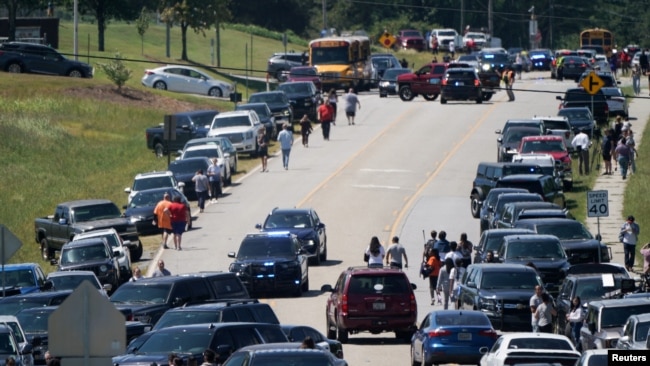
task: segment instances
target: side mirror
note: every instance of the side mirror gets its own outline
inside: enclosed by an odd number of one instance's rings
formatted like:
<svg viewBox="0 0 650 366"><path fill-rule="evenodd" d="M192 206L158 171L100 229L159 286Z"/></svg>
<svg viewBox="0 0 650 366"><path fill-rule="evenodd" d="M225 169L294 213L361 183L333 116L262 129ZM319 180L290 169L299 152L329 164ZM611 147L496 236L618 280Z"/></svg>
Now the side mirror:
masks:
<svg viewBox="0 0 650 366"><path fill-rule="evenodd" d="M174 299L172 303L173 306L176 307L183 305L186 301L183 299L179 297L178 297Z"/></svg>
<svg viewBox="0 0 650 366"><path fill-rule="evenodd" d="M53 282L50 280L46 280L41 287L42 292L43 291L47 291L52 289L53 287Z"/></svg>
<svg viewBox="0 0 650 366"><path fill-rule="evenodd" d="M108 293L112 290L112 284L105 284L101 287Z"/></svg>
<svg viewBox="0 0 650 366"><path fill-rule="evenodd" d="M333 292L333 289L331 285L327 284L326 284L321 287L321 292Z"/></svg>
<svg viewBox="0 0 650 366"><path fill-rule="evenodd" d="M51 265L56 265L58 264L58 260L55 258L53 259L51 259L50 262Z"/></svg>
<svg viewBox="0 0 650 366"><path fill-rule="evenodd" d="M629 336L622 336L622 337L618 339L618 343L628 343L629 341Z"/></svg>
<svg viewBox="0 0 650 366"><path fill-rule="evenodd" d="M489 352L489 348L487 347L483 347L479 348L479 353L481 354L485 354Z"/></svg>
<svg viewBox="0 0 650 366"><path fill-rule="evenodd" d="M258 223L258 224L255 225L255 228L259 230L263 229L262 228L262 225Z"/></svg>
<svg viewBox="0 0 650 366"><path fill-rule="evenodd" d="M226 255L230 258L236 258L236 253L234 252L230 252Z"/></svg>
<svg viewBox="0 0 650 366"><path fill-rule="evenodd" d="M561 96L556 96L556 99L562 101L563 100Z"/></svg>
<svg viewBox="0 0 650 366"><path fill-rule="evenodd" d="M503 141L503 140L500 136L498 139L497 137L497 142L500 143L504 142Z"/></svg>
<svg viewBox="0 0 650 366"><path fill-rule="evenodd" d="M33 352L33 348L32 344L28 344L30 343L26 344L21 348L20 353L22 355L30 354Z"/></svg>
<svg viewBox="0 0 650 366"><path fill-rule="evenodd" d="M113 256L117 258L119 258L123 256L123 253L122 252L118 250L114 250L113 252Z"/></svg>
<svg viewBox="0 0 650 366"><path fill-rule="evenodd" d="M602 237L600 233L598 233L595 237L596 240L600 242L602 241Z"/></svg>
<svg viewBox="0 0 650 366"><path fill-rule="evenodd" d="M466 286L470 288L477 288L477 286L475 282L470 282L472 281L468 282L467 282Z"/></svg>
<svg viewBox="0 0 650 366"><path fill-rule="evenodd" d="M58 222L60 226L61 225L67 225L68 223L67 219L63 218L60 218Z"/></svg>
<svg viewBox="0 0 650 366"><path fill-rule="evenodd" d="M499 129L497 129L496 131L495 129L495 134L500 134L503 132Z"/></svg>
<svg viewBox="0 0 650 366"><path fill-rule="evenodd" d="M131 189L127 187L127 188L124 189L124 192L128 194L129 193L131 192Z"/></svg>
<svg viewBox="0 0 650 366"><path fill-rule="evenodd" d="M132 244L130 240L124 240L122 244L127 247L131 246Z"/></svg>

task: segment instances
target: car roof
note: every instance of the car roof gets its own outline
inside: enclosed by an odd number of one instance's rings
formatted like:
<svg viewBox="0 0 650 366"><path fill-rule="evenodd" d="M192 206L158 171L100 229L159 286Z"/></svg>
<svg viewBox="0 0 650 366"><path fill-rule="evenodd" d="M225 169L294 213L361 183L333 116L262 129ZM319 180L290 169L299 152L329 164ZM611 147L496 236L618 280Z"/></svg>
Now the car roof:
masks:
<svg viewBox="0 0 650 366"><path fill-rule="evenodd" d="M63 245L62 249L66 249L82 247L97 245L101 243L102 244L108 246L108 244L104 238L102 237L88 237L90 238L86 238L70 241L68 242Z"/></svg>
<svg viewBox="0 0 650 366"><path fill-rule="evenodd" d="M135 177L135 179L141 179L154 177L165 176L173 176L173 173L170 171L151 171L153 172L138 173Z"/></svg>
<svg viewBox="0 0 650 366"><path fill-rule="evenodd" d="M205 303L185 305L180 307L173 308L168 310L170 312L198 311L203 312L203 311L210 312L224 308L247 305L260 306L266 306L269 304L261 303L256 299L219 299L212 301L208 300L209 302Z"/></svg>
<svg viewBox="0 0 650 366"><path fill-rule="evenodd" d="M173 333L177 332L181 332L189 330L214 329L231 327L230 328L246 326L259 327L280 327L276 324L266 323L244 322L224 322L220 323L205 323L191 324L177 325L159 329L154 332L160 333L163 332L169 332Z"/></svg>
<svg viewBox="0 0 650 366"><path fill-rule="evenodd" d="M190 158L186 158L177 160L170 161L170 165L182 165L187 164L191 162L201 160L205 162L207 161L208 165L211 163L208 157L191 157ZM199 146L204 146L202 145L196 145Z"/></svg>
<svg viewBox="0 0 650 366"><path fill-rule="evenodd" d="M549 177L552 178L552 177L541 174L514 174L512 175L508 175L499 179L499 181L503 181L507 182L512 181L534 181L542 179L545 177ZM522 164L520 163L515 163L518 164Z"/></svg>
<svg viewBox="0 0 650 366"><path fill-rule="evenodd" d="M217 114L220 112L216 110L193 110L195 111L190 111L178 112L171 115L178 116L193 116L197 115L213 113Z"/></svg>
<svg viewBox="0 0 650 366"><path fill-rule="evenodd" d="M82 238L89 238L93 237L104 236L108 234L116 235L120 236L119 235L115 229L111 227L112 228L101 229L95 230L79 233L74 236L78 240ZM165 188L169 190L169 187Z"/></svg>
<svg viewBox="0 0 650 366"><path fill-rule="evenodd" d="M600 276L605 273L618 274L623 274L630 278L629 273L622 264L612 262L608 263L584 263L576 264L572 265L568 271L568 275L593 275Z"/></svg>
<svg viewBox="0 0 650 366"><path fill-rule="evenodd" d="M650 322L650 313L646 313L642 314L636 314L630 315L629 319L630 318L635 318L637 321L642 322Z"/></svg>
<svg viewBox="0 0 650 366"><path fill-rule="evenodd" d="M534 241L536 242L545 241L559 242L559 239L555 235L541 234L526 234L524 235L509 235L504 237L504 242L517 241L527 241L525 242Z"/></svg>
<svg viewBox="0 0 650 366"><path fill-rule="evenodd" d="M165 193L171 193L172 191L176 191L179 195L183 193L175 187L162 187L160 188L153 188L149 189L141 190L136 193L136 195L157 194L161 196L161 200L164 194Z"/></svg>
<svg viewBox="0 0 650 366"><path fill-rule="evenodd" d="M274 214L276 213L281 214L302 213L308 213L312 212L312 208L274 208L271 212L270 214Z"/></svg>
<svg viewBox="0 0 650 366"><path fill-rule="evenodd" d="M481 263L477 264L471 264L470 267L477 268L481 269L484 272L525 272L538 273L534 268L522 264L500 263L497 266L493 263Z"/></svg>
<svg viewBox="0 0 650 366"><path fill-rule="evenodd" d="M540 135L538 136L526 136L522 138L522 142L527 141L564 141L564 139L562 136L554 135Z"/></svg>
<svg viewBox="0 0 650 366"><path fill-rule="evenodd" d="M398 274L406 276L406 274L401 270L393 268L387 267L374 267L361 266L357 267L348 267L345 271L352 275L376 274L378 273L391 274Z"/></svg>
<svg viewBox="0 0 650 366"><path fill-rule="evenodd" d="M219 119L226 118L234 116L246 116L250 115L253 111L249 110L232 110L234 111L223 112L215 116L214 119Z"/></svg>
<svg viewBox="0 0 650 366"><path fill-rule="evenodd" d="M566 218L534 218L526 219L518 220L517 223L521 222L524 223L529 223L549 225L555 226L560 225L579 225L584 227L584 225L578 221L572 219ZM553 209L549 208L544 209L536 209L534 210L545 211L547 212L553 210ZM562 208L556 208L555 210L559 210L564 211Z"/></svg>
<svg viewBox="0 0 650 366"><path fill-rule="evenodd" d="M94 272L90 271L80 270L76 270L74 271L58 271L50 272L47 276L47 278L60 277L82 276L95 276Z"/></svg>
<svg viewBox="0 0 650 366"><path fill-rule="evenodd" d="M34 263L20 263L18 264L5 264L3 268L5 272L6 271L23 270L28 269L26 270L31 270L35 268L40 267L38 264Z"/></svg>
<svg viewBox="0 0 650 366"><path fill-rule="evenodd" d="M63 295L67 295L71 294L74 290L55 290L51 291L33 292L31 293L11 296L3 298L0 298L0 302L15 302L26 301L33 298L44 298L57 297Z"/></svg>
<svg viewBox="0 0 650 366"><path fill-rule="evenodd" d="M569 343L571 343L566 336L557 334L547 333L520 332L516 332L512 333L503 333L500 337L505 341L509 341L513 339L524 338L540 338L557 339L566 341Z"/></svg>
<svg viewBox="0 0 650 366"><path fill-rule="evenodd" d="M210 143L205 143L207 144L195 145L191 146L184 150L187 151L206 150L213 150L222 149L218 145ZM183 160L185 159L180 159Z"/></svg>
<svg viewBox="0 0 650 366"><path fill-rule="evenodd" d="M590 301L588 305L599 308L606 307L623 307L639 305L650 305L650 302L645 298L625 298L621 299L616 299L600 300Z"/></svg>
<svg viewBox="0 0 650 366"><path fill-rule="evenodd" d="M535 232L531 230L527 229L519 228L499 228L497 229L489 229L484 231L482 235L490 236L493 235L501 235L506 234L504 235L521 234L534 234Z"/></svg>
<svg viewBox="0 0 650 366"><path fill-rule="evenodd" d="M77 200L60 203L59 206L67 206L72 208L77 207L81 207L95 205L100 204L113 203L112 201L105 199L86 199L84 200Z"/></svg>

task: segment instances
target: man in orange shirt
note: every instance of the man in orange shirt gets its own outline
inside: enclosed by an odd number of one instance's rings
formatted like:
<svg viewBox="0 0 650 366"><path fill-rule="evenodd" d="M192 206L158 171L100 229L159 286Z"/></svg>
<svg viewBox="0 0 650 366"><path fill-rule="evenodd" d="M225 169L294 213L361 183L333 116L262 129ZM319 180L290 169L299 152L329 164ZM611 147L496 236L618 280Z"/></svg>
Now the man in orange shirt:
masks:
<svg viewBox="0 0 650 366"><path fill-rule="evenodd" d="M154 210L154 214L156 219L157 226L161 229L162 235L162 244L164 249L170 249L167 245L168 237L172 231L171 220L169 213L166 209L172 204L169 193L165 193L162 200L157 204Z"/></svg>

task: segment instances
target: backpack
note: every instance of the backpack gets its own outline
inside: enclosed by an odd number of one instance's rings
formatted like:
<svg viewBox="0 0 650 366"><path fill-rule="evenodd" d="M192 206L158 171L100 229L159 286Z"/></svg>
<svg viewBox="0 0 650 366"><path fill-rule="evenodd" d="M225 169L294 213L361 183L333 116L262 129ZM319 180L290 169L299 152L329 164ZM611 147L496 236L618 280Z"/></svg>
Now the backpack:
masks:
<svg viewBox="0 0 650 366"><path fill-rule="evenodd" d="M424 252L427 253L432 249L434 248L434 245L435 241L433 239L429 239L424 245Z"/></svg>

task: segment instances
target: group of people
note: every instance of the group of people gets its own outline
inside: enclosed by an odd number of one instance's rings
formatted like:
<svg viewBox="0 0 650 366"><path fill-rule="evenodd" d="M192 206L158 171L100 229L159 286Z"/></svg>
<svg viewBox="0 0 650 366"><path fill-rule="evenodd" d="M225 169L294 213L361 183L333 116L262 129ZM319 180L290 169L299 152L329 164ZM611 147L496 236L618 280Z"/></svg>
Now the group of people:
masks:
<svg viewBox="0 0 650 366"><path fill-rule="evenodd" d="M424 244L423 261L421 267L421 275L429 280L429 285L431 305L439 304L443 305L444 309L448 309L450 300L457 309L458 293L460 282L467 268L471 263L471 258L473 249L473 245L468 239L466 233L462 233L458 242L454 241L448 242L446 231L440 231L432 230L430 234L431 238Z"/></svg>
<svg viewBox="0 0 650 366"><path fill-rule="evenodd" d="M163 260L159 259L157 263L157 269L153 273L151 277L158 277L171 276L171 272L166 268ZM141 270L138 266L134 265L132 269L132 276L129 280L129 282L135 282L141 280L145 278L141 271Z"/></svg>
<svg viewBox="0 0 650 366"><path fill-rule="evenodd" d="M399 237L395 236L391 240L392 242L389 248L385 249L376 236L373 236L369 244L364 253L364 260L368 265L370 267L383 267L385 262L388 267L399 269L408 268L408 257L405 249L401 243L399 243Z"/></svg>
<svg viewBox="0 0 650 366"><path fill-rule="evenodd" d="M218 163L218 158L211 158L211 164L205 173L202 168L196 172L192 179L195 184L195 190L197 197L200 212L204 212L205 204L209 199L213 203L218 203L218 197L222 194L221 183L221 168Z"/></svg>
<svg viewBox="0 0 650 366"><path fill-rule="evenodd" d="M601 146L601 151L605 169L604 175L612 175L612 157L618 164L622 178L626 179L629 172L636 173L636 167L635 160L637 154L633 131L629 122L624 122L621 116L617 116L612 128L606 130ZM613 170L617 170L616 165Z"/></svg>
<svg viewBox="0 0 650 366"><path fill-rule="evenodd" d="M170 193L165 192L162 199L154 209L154 215L155 219L152 224L157 226L162 231L162 242L161 244L164 249L169 249L167 244L170 234L173 234L174 249L178 250L182 250L181 244L182 234L184 233L187 222L192 218L187 216L187 208L181 199L180 195L174 196L172 200ZM200 211L203 212L203 207Z"/></svg>

